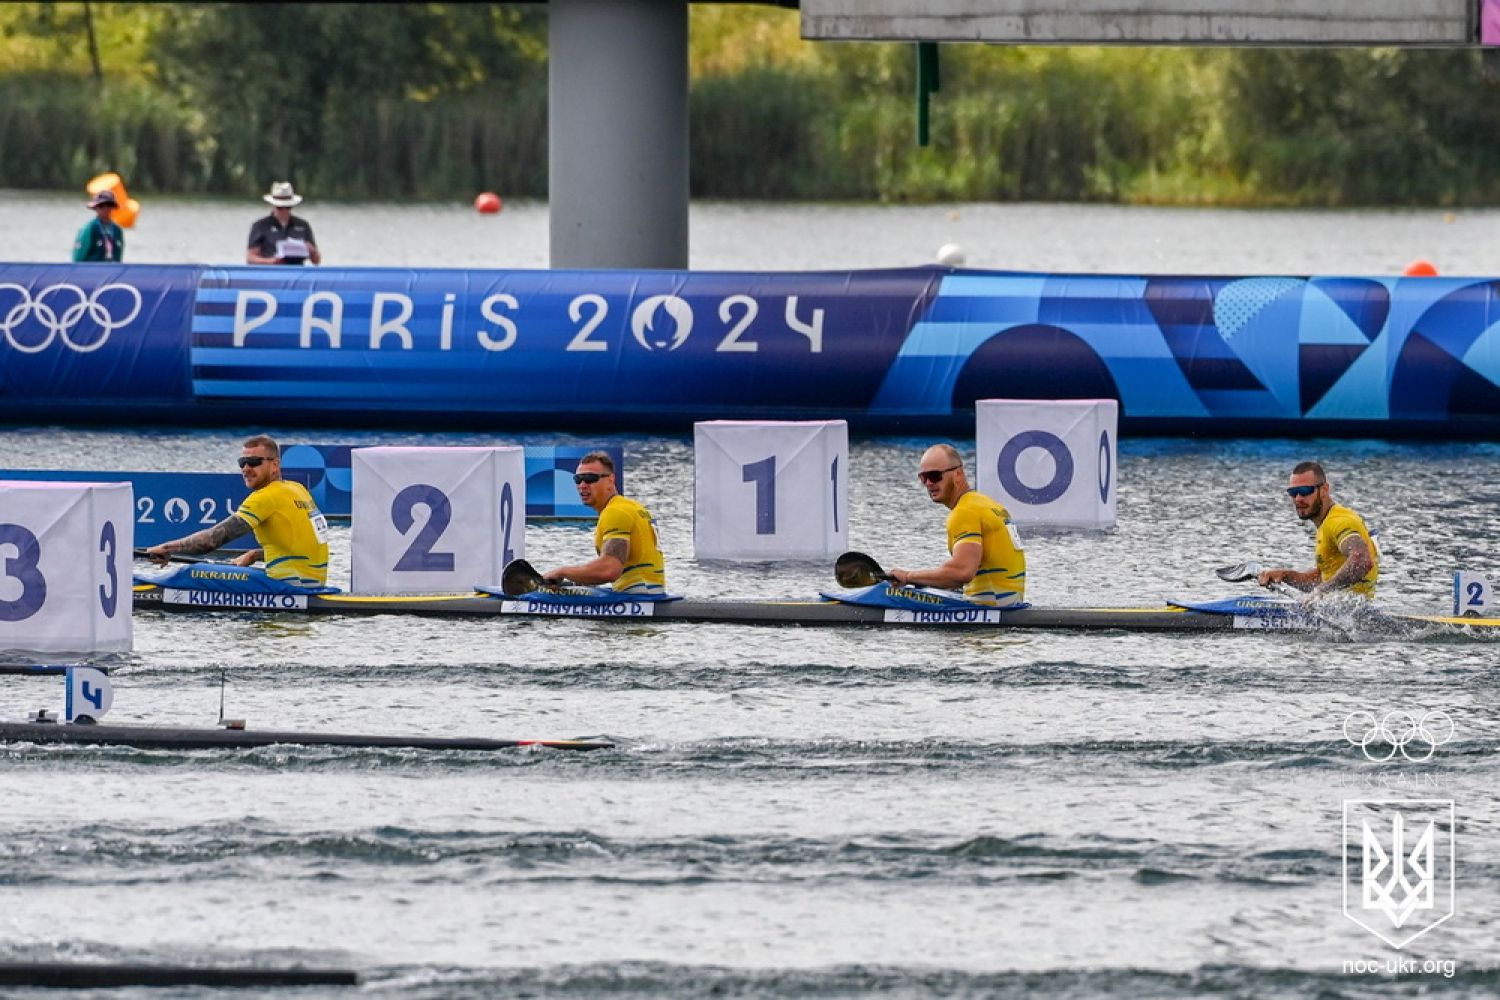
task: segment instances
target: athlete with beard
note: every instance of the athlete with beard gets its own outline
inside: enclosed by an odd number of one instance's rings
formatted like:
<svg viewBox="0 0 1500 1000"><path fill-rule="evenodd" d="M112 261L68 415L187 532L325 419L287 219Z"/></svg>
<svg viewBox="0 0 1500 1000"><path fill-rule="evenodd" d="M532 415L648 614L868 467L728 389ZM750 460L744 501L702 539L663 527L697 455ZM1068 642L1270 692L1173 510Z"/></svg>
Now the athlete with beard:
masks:
<svg viewBox="0 0 1500 1000"><path fill-rule="evenodd" d="M1373 597L1379 571L1379 553L1362 519L1350 509L1333 502L1323 467L1318 462L1306 461L1294 466L1287 490L1299 519L1311 521L1317 527L1316 568L1304 571L1288 568L1263 570L1257 580L1264 587L1284 582L1317 598L1332 591L1346 589L1367 598Z"/></svg>
<svg viewBox="0 0 1500 1000"><path fill-rule="evenodd" d="M232 559L233 566L249 567L264 557L265 574L292 586L318 588L326 583L328 568L327 522L303 484L282 479L279 445L267 435L255 435L244 442L238 464L249 495L236 512L208 529L146 549L144 555L159 565L165 565L174 553L201 554L218 550L232 540L253 532L259 546Z"/></svg>

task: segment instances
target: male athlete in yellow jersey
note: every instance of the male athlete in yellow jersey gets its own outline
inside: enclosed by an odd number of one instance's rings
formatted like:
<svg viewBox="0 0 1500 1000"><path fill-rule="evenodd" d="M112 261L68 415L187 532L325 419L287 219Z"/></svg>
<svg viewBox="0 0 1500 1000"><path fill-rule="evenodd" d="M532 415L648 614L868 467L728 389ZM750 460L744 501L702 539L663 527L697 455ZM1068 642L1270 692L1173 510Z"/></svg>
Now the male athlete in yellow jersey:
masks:
<svg viewBox="0 0 1500 1000"><path fill-rule="evenodd" d="M165 565L173 553L199 554L213 551L252 531L260 547L239 555L232 564L247 567L264 557L267 576L304 587L321 587L326 583L328 562L327 527L325 519L303 484L282 480L278 444L268 436L258 435L245 440L238 462L245 484L252 491L234 514L202 531L152 547L144 553L158 565Z"/></svg>
<svg viewBox="0 0 1500 1000"><path fill-rule="evenodd" d="M664 563L650 514L642 505L618 493L615 485L613 461L606 452L589 452L578 462L574 479L581 502L600 513L595 532L596 558L584 563L557 568L544 575L547 582L554 584L569 582L588 585L614 584L614 590L635 593L663 593L665 589Z"/></svg>
<svg viewBox="0 0 1500 1000"><path fill-rule="evenodd" d="M1263 586L1284 582L1317 598L1335 589L1347 589L1366 598L1373 597L1379 571L1379 554L1362 519L1352 509L1333 503L1324 468L1317 462L1305 461L1296 465L1290 477L1287 492L1300 519L1313 521L1317 528L1316 567L1306 571L1284 568L1263 570L1257 580Z"/></svg>
<svg viewBox="0 0 1500 1000"><path fill-rule="evenodd" d="M1007 607L1024 602L1026 576L1025 553L1008 511L997 502L969 487L958 451L948 444L936 444L924 451L917 476L932 500L950 508L947 524L949 559L938 567L920 570L892 569L889 574L896 583L955 589L963 587L966 597Z"/></svg>

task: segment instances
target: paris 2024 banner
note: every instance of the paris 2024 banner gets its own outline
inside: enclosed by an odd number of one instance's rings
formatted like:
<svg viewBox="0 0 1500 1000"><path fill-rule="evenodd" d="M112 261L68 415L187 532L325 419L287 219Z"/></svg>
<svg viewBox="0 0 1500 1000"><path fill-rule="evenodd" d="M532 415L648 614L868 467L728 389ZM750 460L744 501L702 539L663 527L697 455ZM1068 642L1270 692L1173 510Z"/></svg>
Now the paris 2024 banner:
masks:
<svg viewBox="0 0 1500 1000"><path fill-rule="evenodd" d="M0 264L0 418L12 421L143 421L192 425L265 420L350 425L461 428L531 425L683 428L702 418L847 419L858 430L971 433L978 399L1117 398L1126 433L1500 437L1500 354L1495 278L1129 276L972 271L937 267L837 272L750 272L213 268L192 266Z"/></svg>

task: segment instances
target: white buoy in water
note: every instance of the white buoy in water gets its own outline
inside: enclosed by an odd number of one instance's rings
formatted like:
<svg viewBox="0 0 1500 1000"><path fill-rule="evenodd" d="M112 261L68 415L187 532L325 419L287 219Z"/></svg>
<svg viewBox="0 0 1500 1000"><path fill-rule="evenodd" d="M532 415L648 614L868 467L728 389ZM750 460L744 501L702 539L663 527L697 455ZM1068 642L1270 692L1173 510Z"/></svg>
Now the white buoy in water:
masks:
<svg viewBox="0 0 1500 1000"><path fill-rule="evenodd" d="M948 267L961 267L965 262L965 253L960 245L953 243L945 243L939 249L936 256L937 264Z"/></svg>

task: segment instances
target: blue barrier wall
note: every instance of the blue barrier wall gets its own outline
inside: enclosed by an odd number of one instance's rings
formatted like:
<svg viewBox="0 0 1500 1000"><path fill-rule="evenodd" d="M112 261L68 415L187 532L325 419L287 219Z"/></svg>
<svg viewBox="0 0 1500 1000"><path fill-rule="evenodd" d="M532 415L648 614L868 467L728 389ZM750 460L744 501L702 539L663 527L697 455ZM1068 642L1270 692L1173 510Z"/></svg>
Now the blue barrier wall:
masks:
<svg viewBox="0 0 1500 1000"><path fill-rule="evenodd" d="M1167 433L1500 436L1500 355L1496 279L1050 275L923 268L841 272L510 271L82 265L0 265L0 418L13 421L160 420L187 424L253 422L474 427L526 423L621 428L715 418L846 418L859 429L972 433L972 402L979 398L1117 397L1126 432Z"/></svg>

